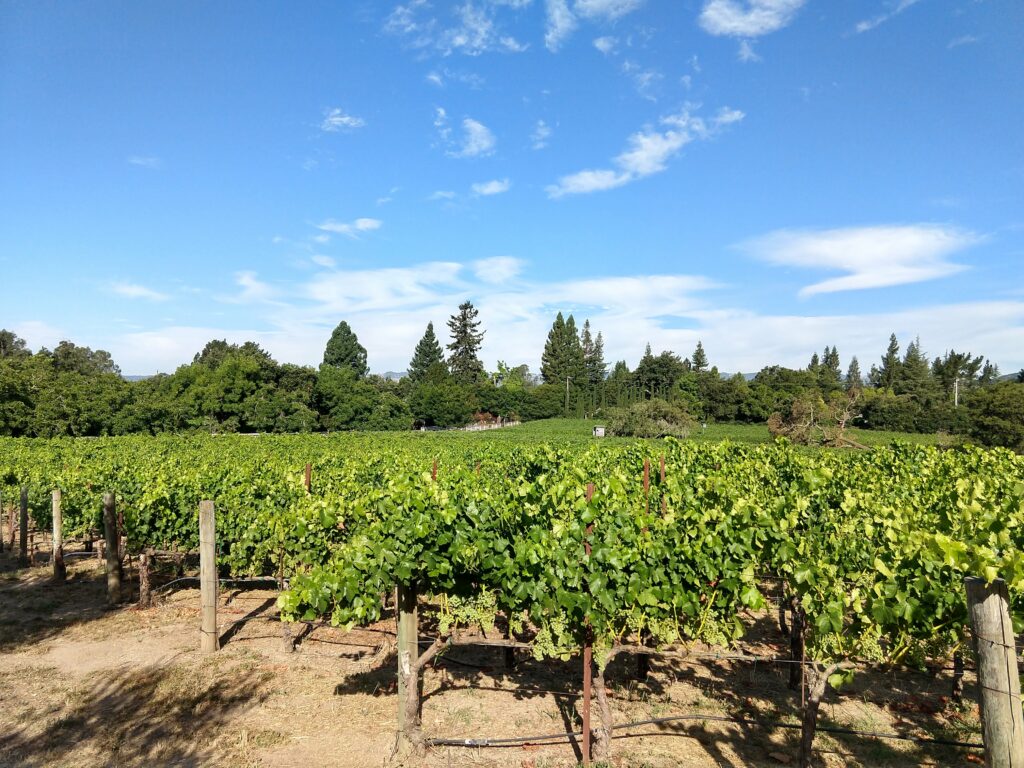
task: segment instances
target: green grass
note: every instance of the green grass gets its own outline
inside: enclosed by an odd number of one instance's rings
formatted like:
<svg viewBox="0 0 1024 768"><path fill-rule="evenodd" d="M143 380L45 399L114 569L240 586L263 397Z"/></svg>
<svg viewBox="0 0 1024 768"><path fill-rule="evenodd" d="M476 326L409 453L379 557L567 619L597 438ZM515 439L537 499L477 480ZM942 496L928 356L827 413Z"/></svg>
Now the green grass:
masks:
<svg viewBox="0 0 1024 768"><path fill-rule="evenodd" d="M593 420L556 418L531 422L513 428L477 433L483 439L498 439L527 442L567 442L578 443L596 441L592 436L593 426L605 423L600 420ZM738 443L758 444L770 441L770 434L765 424L755 424L710 423L705 428L697 427L689 438L696 442L718 442L726 440ZM956 436L936 434L925 434L849 429L848 436L857 442L870 447L888 445L895 441L924 445L950 445L956 442ZM619 441L623 438L603 438L607 441Z"/></svg>

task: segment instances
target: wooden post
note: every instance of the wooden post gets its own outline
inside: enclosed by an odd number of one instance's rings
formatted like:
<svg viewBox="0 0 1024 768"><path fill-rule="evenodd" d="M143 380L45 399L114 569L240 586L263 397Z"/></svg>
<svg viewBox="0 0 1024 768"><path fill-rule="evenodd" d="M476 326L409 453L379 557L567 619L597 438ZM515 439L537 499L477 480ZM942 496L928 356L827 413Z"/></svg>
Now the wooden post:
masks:
<svg viewBox="0 0 1024 768"><path fill-rule="evenodd" d="M148 549L139 554L139 608L148 608L151 603L150 570L150 563L151 551Z"/></svg>
<svg viewBox="0 0 1024 768"><path fill-rule="evenodd" d="M218 584L216 558L216 545L214 503L210 501L201 501L199 509L200 569L201 606L201 639L200 648L203 653L211 653L217 651L219 646L219 639L217 631L217 600Z"/></svg>
<svg viewBox="0 0 1024 768"><path fill-rule="evenodd" d="M107 602L109 606L114 606L121 600L121 577L120 564L118 559L116 503L114 493L106 493L103 497L104 547L107 583Z"/></svg>
<svg viewBox="0 0 1024 768"><path fill-rule="evenodd" d="M968 577L964 580L977 660L977 672L986 766L990 768L1024 768L1024 715L1022 711L1020 681L1018 672L1014 634L1008 608L1008 595L1006 583L999 578L986 585L983 578Z"/></svg>
<svg viewBox="0 0 1024 768"><path fill-rule="evenodd" d="M583 652L583 691L582 714L582 738L581 749L583 766L589 766L591 753L591 729L590 724L591 716L592 672L592 641L589 617L586 622ZM593 529L593 525L588 523L584 545L585 553L589 559L591 552L591 544L589 539ZM591 500L595 489L594 483L588 483L586 487L585 498L588 504Z"/></svg>
<svg viewBox="0 0 1024 768"><path fill-rule="evenodd" d="M307 493L311 493L311 463L306 463L305 467L304 482L305 489Z"/></svg>
<svg viewBox="0 0 1024 768"><path fill-rule="evenodd" d="M61 492L58 488L52 491L52 509L53 543L52 551L53 565L53 576L56 581L61 582L66 581L66 568L64 560L61 497Z"/></svg>
<svg viewBox="0 0 1024 768"><path fill-rule="evenodd" d="M406 709L407 685L418 685L418 680L409 677L419 656L418 635L417 598L415 589L399 585L397 588L396 603L398 618L397 643L398 665L398 693L399 729L406 733L416 724L407 722Z"/></svg>
<svg viewBox="0 0 1024 768"><path fill-rule="evenodd" d="M20 492L19 544L19 560L22 565L28 564L28 490L27 486L22 486Z"/></svg>
<svg viewBox="0 0 1024 768"><path fill-rule="evenodd" d="M9 507L9 548L13 553L15 546L16 513L13 503Z"/></svg>

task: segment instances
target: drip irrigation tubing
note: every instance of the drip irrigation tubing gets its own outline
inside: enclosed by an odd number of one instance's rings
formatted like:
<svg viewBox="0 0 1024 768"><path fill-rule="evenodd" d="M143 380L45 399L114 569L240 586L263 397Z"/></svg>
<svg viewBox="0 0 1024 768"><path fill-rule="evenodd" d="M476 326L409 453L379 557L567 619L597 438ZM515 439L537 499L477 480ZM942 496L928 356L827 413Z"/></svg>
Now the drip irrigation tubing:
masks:
<svg viewBox="0 0 1024 768"><path fill-rule="evenodd" d="M581 731L540 735L499 738L439 739L426 739L427 746L495 747L558 742L582 736ZM650 725L657 725L683 721L711 721L754 726L764 728L780 728L800 730L802 726L798 724L714 715L690 714L647 719L612 726L613 731L627 730ZM912 736L899 734L820 725L816 727L817 732L862 736L883 739L908 741L916 743L967 749L983 749L984 745L980 743Z"/></svg>
<svg viewBox="0 0 1024 768"><path fill-rule="evenodd" d="M258 577L254 578L231 578L217 579L220 584L271 583L278 584L276 577ZM200 582L200 576L183 576L175 579L152 590L155 593L165 590L175 584L187 581Z"/></svg>

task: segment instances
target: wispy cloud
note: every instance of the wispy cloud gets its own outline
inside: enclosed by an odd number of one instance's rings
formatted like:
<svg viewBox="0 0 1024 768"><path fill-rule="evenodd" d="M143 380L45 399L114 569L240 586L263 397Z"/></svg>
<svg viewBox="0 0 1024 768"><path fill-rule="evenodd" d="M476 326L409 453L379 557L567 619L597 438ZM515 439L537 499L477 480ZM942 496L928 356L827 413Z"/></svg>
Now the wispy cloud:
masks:
<svg viewBox="0 0 1024 768"><path fill-rule="evenodd" d="M311 261L316 265L327 268L334 268L336 264L335 260L329 256L320 254L316 254L311 257Z"/></svg>
<svg viewBox="0 0 1024 768"><path fill-rule="evenodd" d="M643 0L575 0L574 10L577 15L584 18L613 21L636 10L643 4Z"/></svg>
<svg viewBox="0 0 1024 768"><path fill-rule="evenodd" d="M471 184L472 193L478 196L490 196L500 194L506 192L510 188L511 184L509 178L505 178Z"/></svg>
<svg viewBox="0 0 1024 768"><path fill-rule="evenodd" d="M160 292L137 283L122 281L116 281L111 284L110 288L116 294L125 298L142 299L161 302L170 299L169 295Z"/></svg>
<svg viewBox="0 0 1024 768"><path fill-rule="evenodd" d="M594 47L603 54L607 56L614 52L618 42L617 38L612 36L601 36L593 40Z"/></svg>
<svg viewBox="0 0 1024 768"><path fill-rule="evenodd" d="M444 321L467 296L472 297L487 333L481 356L489 367L498 358L536 367L556 311L590 319L594 328L604 334L606 358L635 364L648 340L654 348L688 354L700 339L719 370L753 372L770 363L802 367L812 352L827 344L837 345L845 363L855 353L863 363L881 354L892 331L902 339L919 335L927 350L930 344L984 353L1011 371L1024 365L1024 300L982 301L932 305L899 310L810 315L761 313L729 300L728 289L702 276L675 273L611 275L547 282L531 277L528 265L512 256L467 262L427 262L401 267L355 270L328 267L296 285L292 280L255 289L257 296L274 296L274 301L261 300L261 321L254 327L165 326L86 342L109 349L125 371L143 373L171 369L188 360L212 338L226 338L232 342L255 341L283 361L316 365L322 358L324 346L340 316L348 320L369 352L370 365L374 371L403 370L428 320L443 329ZM15 323L14 330L34 344L54 344L66 335L37 323Z"/></svg>
<svg viewBox="0 0 1024 768"><path fill-rule="evenodd" d="M218 301L231 304L272 303L279 292L273 286L259 279L255 271L246 270L235 272L234 281L239 290L235 294L217 296Z"/></svg>
<svg viewBox="0 0 1024 768"><path fill-rule="evenodd" d="M447 190L437 190L430 195L427 199L431 201L442 200L451 200L455 198L457 194L453 191Z"/></svg>
<svg viewBox="0 0 1024 768"><path fill-rule="evenodd" d="M484 283L493 284L504 284L521 273L525 264L522 260L514 257L501 256L483 259L473 262L472 267L474 275Z"/></svg>
<svg viewBox="0 0 1024 768"><path fill-rule="evenodd" d="M493 153L497 142L495 137L488 127L479 121L469 117L464 118L461 123L462 133L457 141L452 138L452 131L447 114L443 108L437 108L435 115L434 125L442 142L447 145L446 154L451 157L460 158L470 158L486 156Z"/></svg>
<svg viewBox="0 0 1024 768"><path fill-rule="evenodd" d="M761 57L756 52L751 41L746 39L740 41L737 57L740 61L744 63L756 62L761 61Z"/></svg>
<svg viewBox="0 0 1024 768"><path fill-rule="evenodd" d="M869 31L877 27L903 12L921 0L897 0L888 4L890 9L870 19L859 21L855 27L855 32L862 33Z"/></svg>
<svg viewBox="0 0 1024 768"><path fill-rule="evenodd" d="M496 10L501 4L517 7L517 3L475 3L470 0L455 6L451 11L453 18L450 23L430 14L431 5L423 0L413 0L405 4L396 6L386 20L384 26L385 32L403 38L410 47L421 49L433 49L445 56L457 53L474 56L490 51L517 53L527 50L528 46L502 30L496 19Z"/></svg>
<svg viewBox="0 0 1024 768"><path fill-rule="evenodd" d="M534 150L539 150L547 147L550 138L552 134L552 128L542 119L537 121L535 128L531 135L531 145Z"/></svg>
<svg viewBox="0 0 1024 768"><path fill-rule="evenodd" d="M615 188L639 179L665 170L669 161L686 145L695 140L706 140L717 134L722 128L742 120L744 115L741 111L723 107L709 121L691 113L689 109L665 116L659 122L663 129L646 128L629 137L626 150L612 160L615 169L590 169L561 177L557 183L546 188L549 198L556 198L576 194L583 194Z"/></svg>
<svg viewBox="0 0 1024 768"><path fill-rule="evenodd" d="M789 25L806 0L706 0L699 18L699 24L707 32L713 35L752 38L773 33Z"/></svg>
<svg viewBox="0 0 1024 768"><path fill-rule="evenodd" d="M980 42L980 37L972 35L964 35L953 39L947 44L947 49L951 50L963 46L974 44Z"/></svg>
<svg viewBox="0 0 1024 768"><path fill-rule="evenodd" d="M844 291L885 287L921 282L957 274L968 267L950 261L949 257L980 242L984 238L972 232L942 225L918 224L908 225L872 226L825 230L781 230L741 243L739 247L757 258L772 264L811 269L844 272L843 276L829 279L806 286L798 292L803 296Z"/></svg>
<svg viewBox="0 0 1024 768"><path fill-rule="evenodd" d="M150 169L158 169L162 167L162 161L159 157L151 156L132 155L127 157L127 162L134 166Z"/></svg>
<svg viewBox="0 0 1024 768"><path fill-rule="evenodd" d="M578 22L569 7L567 0L546 0L546 16L545 45L549 51L556 52L575 29Z"/></svg>
<svg viewBox="0 0 1024 768"><path fill-rule="evenodd" d="M556 52L577 28L581 19L593 22L613 22L643 6L643 0L576 0L571 9L568 0L546 0L546 19L545 44L549 51ZM614 47L616 40L611 37L600 37L594 41L594 46L607 55Z"/></svg>
<svg viewBox="0 0 1024 768"><path fill-rule="evenodd" d="M657 88L664 77L659 71L652 69L645 69L635 62L628 60L623 62L621 69L632 81L635 90L641 97L651 101L657 101L656 94Z"/></svg>
<svg viewBox="0 0 1024 768"><path fill-rule="evenodd" d="M360 128L365 126L365 121L361 118L346 114L341 108L332 108L325 111L325 115L323 120L320 125L321 130L327 132L336 132L340 131Z"/></svg>
<svg viewBox="0 0 1024 768"><path fill-rule="evenodd" d="M383 222L379 219L363 217L358 218L351 222L342 222L332 219L328 219L317 225L317 228L326 232L330 232L345 235L353 239L358 239L359 233L367 232L376 230L381 227Z"/></svg>

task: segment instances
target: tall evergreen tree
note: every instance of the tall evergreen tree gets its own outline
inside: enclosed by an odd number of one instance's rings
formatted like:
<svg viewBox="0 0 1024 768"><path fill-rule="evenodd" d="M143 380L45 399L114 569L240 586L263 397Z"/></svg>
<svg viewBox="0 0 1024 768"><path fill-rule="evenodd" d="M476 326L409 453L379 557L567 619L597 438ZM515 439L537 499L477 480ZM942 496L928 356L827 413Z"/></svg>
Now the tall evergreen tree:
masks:
<svg viewBox="0 0 1024 768"><path fill-rule="evenodd" d="M559 384L564 387L568 378L572 387L586 387L587 373L583 346L577 333L574 317L570 315L566 320L559 311L550 331L543 354L541 372L545 383Z"/></svg>
<svg viewBox="0 0 1024 768"><path fill-rule="evenodd" d="M415 383L424 379L431 366L438 365L445 366L443 352L435 334L432 322L429 322L423 336L416 346L413 357L408 367L408 378Z"/></svg>
<svg viewBox="0 0 1024 768"><path fill-rule="evenodd" d="M699 339L690 361L691 367L692 370L698 373L704 372L708 367L708 360L704 349L700 340Z"/></svg>
<svg viewBox="0 0 1024 768"><path fill-rule="evenodd" d="M477 318L478 312L469 300L460 304L458 313L451 316L448 322L452 342L446 346L450 353L448 363L452 374L459 383L468 384L475 383L483 373L484 369L478 355L485 332L479 330L480 322Z"/></svg>
<svg viewBox="0 0 1024 768"><path fill-rule="evenodd" d="M851 360L846 374L845 387L847 391L860 388L863 386L862 376L857 357L853 356Z"/></svg>
<svg viewBox="0 0 1024 768"><path fill-rule="evenodd" d="M894 332L890 337L890 341L885 355L881 359L881 367L872 367L871 384L878 388L889 389L893 388L898 378L901 361L899 355L899 344Z"/></svg>
<svg viewBox="0 0 1024 768"><path fill-rule="evenodd" d="M893 387L895 394L907 394L920 398L925 396L932 383L929 363L920 346L919 338L909 344L897 374Z"/></svg>
<svg viewBox="0 0 1024 768"><path fill-rule="evenodd" d="M350 367L359 378L365 376L368 370L366 349L359 343L356 335L346 321L341 321L334 330L326 346L322 365L337 367Z"/></svg>
<svg viewBox="0 0 1024 768"><path fill-rule="evenodd" d="M819 356L816 351L812 356L811 360L807 369L812 372L817 372L818 368L820 367L821 363Z"/></svg>
<svg viewBox="0 0 1024 768"><path fill-rule="evenodd" d="M596 388L604 382L607 370L607 365L604 359L604 345L602 333L599 331L588 354L585 349L585 363L587 378L591 386Z"/></svg>
<svg viewBox="0 0 1024 768"><path fill-rule="evenodd" d="M993 384L999 379L1000 374L998 365L986 359L983 367L978 379L978 383L983 386Z"/></svg>

